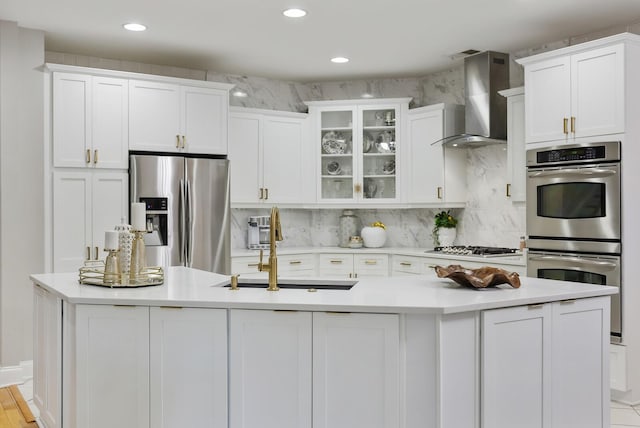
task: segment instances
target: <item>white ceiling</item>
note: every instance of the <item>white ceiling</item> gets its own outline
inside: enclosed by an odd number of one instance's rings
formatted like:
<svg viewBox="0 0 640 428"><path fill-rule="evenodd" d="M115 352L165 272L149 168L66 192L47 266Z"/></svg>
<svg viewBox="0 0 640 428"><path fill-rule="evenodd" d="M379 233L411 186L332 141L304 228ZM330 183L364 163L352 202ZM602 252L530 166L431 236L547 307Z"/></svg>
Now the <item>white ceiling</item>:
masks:
<svg viewBox="0 0 640 428"><path fill-rule="evenodd" d="M0 5L0 20L15 21L20 27L45 30L47 50L236 74L267 77L305 82L365 78L420 76L459 65L450 56L466 49L512 52L575 36L640 22L640 0L207 0L1 0ZM280 12L289 7L299 7L309 11L307 16L297 20L286 19ZM133 33L122 30L121 24L133 21L149 26L145 33ZM344 55L352 60L346 64L332 64L329 58Z"/></svg>

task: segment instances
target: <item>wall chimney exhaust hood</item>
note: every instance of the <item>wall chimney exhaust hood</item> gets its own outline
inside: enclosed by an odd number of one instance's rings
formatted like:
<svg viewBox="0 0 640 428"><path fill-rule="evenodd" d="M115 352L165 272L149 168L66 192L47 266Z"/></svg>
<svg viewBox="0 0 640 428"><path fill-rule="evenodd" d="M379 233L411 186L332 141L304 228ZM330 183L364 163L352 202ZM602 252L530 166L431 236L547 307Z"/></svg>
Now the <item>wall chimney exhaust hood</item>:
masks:
<svg viewBox="0 0 640 428"><path fill-rule="evenodd" d="M464 58L465 86L465 133L447 137L432 144L440 143L447 147L471 148L495 144L505 144L507 135L507 100L497 92L509 88L509 54L487 51Z"/></svg>

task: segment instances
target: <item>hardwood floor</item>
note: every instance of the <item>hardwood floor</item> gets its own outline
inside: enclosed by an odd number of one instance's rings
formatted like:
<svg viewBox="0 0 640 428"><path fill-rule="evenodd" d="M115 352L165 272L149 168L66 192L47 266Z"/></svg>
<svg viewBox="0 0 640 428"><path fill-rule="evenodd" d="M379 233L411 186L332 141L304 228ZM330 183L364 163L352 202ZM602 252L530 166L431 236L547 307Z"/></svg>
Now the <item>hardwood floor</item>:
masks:
<svg viewBox="0 0 640 428"><path fill-rule="evenodd" d="M38 428L37 424L35 423L35 419L22 395L16 385L0 388L0 428Z"/></svg>

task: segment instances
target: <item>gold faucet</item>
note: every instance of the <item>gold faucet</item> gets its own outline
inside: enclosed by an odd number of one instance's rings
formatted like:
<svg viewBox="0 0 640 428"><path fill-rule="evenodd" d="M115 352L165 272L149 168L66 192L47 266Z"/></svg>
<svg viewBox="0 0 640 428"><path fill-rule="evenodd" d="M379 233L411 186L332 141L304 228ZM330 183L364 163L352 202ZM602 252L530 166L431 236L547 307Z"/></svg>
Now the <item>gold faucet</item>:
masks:
<svg viewBox="0 0 640 428"><path fill-rule="evenodd" d="M268 281L268 291L275 291L279 290L277 283L277 266L276 245L276 241L283 241L280 219L279 209L275 206L271 208L270 221L270 251L268 264L263 264L263 250L260 250L260 260L258 266L259 271L265 271L269 272Z"/></svg>

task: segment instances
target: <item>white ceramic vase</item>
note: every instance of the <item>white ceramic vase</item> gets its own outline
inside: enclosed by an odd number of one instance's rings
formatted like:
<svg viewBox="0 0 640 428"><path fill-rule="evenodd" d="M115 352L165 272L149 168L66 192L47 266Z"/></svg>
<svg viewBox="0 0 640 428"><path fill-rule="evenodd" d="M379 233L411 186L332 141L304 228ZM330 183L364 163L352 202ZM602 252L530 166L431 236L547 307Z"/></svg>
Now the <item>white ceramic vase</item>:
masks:
<svg viewBox="0 0 640 428"><path fill-rule="evenodd" d="M362 228L361 232L361 236L363 241L363 246L370 248L378 248L383 246L386 240L386 230L380 227L367 226Z"/></svg>
<svg viewBox="0 0 640 428"><path fill-rule="evenodd" d="M441 227L438 231L438 239L440 246L446 247L453 245L457 234L456 228L447 228Z"/></svg>

